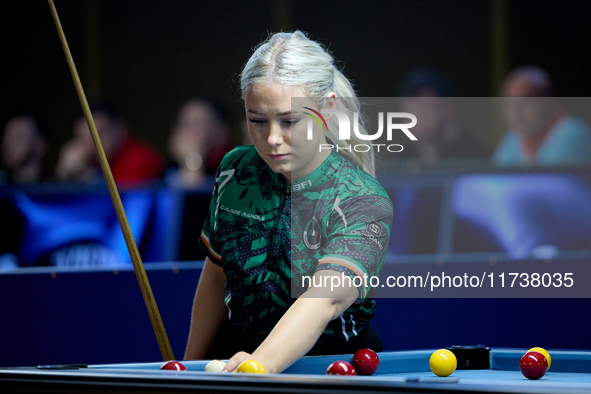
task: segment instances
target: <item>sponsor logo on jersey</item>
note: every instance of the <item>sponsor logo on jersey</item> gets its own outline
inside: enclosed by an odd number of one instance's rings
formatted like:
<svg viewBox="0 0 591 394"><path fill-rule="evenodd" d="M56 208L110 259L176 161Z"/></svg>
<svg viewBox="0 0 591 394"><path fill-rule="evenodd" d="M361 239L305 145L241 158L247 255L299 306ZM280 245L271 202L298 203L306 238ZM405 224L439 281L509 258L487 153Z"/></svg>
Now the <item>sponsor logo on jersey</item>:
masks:
<svg viewBox="0 0 591 394"><path fill-rule="evenodd" d="M227 207L221 204L220 209L222 210L233 214L251 219L262 221L266 220L264 216L241 211Z"/></svg>
<svg viewBox="0 0 591 394"><path fill-rule="evenodd" d="M366 226L365 230L361 231L355 230L351 230L350 234L360 235L370 240L376 244L381 251L385 248L379 238L381 238L385 230L383 225L381 223L374 221L370 221Z"/></svg>
<svg viewBox="0 0 591 394"><path fill-rule="evenodd" d="M320 225L315 215L307 224L304 230L303 235L303 239L305 244L308 249L320 249L321 240Z"/></svg>
<svg viewBox="0 0 591 394"><path fill-rule="evenodd" d="M312 185L312 184L311 180L309 180L296 184L293 185L292 188L293 191L297 191L305 189L307 187L311 187Z"/></svg>
<svg viewBox="0 0 591 394"><path fill-rule="evenodd" d="M371 221L367 224L366 228L366 232L367 232L376 236L380 238L382 230L382 225L379 223L375 221Z"/></svg>

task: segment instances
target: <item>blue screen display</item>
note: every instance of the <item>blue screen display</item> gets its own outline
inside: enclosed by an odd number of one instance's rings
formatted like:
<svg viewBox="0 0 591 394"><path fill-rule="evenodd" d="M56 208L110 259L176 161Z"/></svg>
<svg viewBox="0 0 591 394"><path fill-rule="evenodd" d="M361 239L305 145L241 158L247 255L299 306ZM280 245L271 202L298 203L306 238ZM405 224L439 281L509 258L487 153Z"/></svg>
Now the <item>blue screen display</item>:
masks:
<svg viewBox="0 0 591 394"><path fill-rule="evenodd" d="M455 233L454 252L503 252L516 259L532 257L551 257L561 251L591 249L591 177L582 175L562 173L512 173L510 174L494 174L462 175L456 178L453 190L452 207L455 223Z"/></svg>

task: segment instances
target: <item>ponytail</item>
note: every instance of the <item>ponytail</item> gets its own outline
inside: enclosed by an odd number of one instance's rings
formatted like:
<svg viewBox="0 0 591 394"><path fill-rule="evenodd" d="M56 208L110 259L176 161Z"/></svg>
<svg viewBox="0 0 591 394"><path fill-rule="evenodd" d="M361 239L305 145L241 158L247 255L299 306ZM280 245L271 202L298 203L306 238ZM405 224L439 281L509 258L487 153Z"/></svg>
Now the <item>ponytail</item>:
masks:
<svg viewBox="0 0 591 394"><path fill-rule="evenodd" d="M371 144L367 152L358 152L353 148L358 144L366 143L358 137L356 133L350 132L350 141L345 141L339 140L339 124L335 115L328 121L328 128L326 136L332 140L333 144L338 146L338 152L351 162L357 165L373 176L375 177L375 155ZM340 71L335 68L333 90L337 97L337 105L336 109L346 113L352 120L352 116L355 112L359 114L358 125L360 134L367 135L367 118L361 111L361 105L350 82ZM351 126L353 129L353 122Z"/></svg>

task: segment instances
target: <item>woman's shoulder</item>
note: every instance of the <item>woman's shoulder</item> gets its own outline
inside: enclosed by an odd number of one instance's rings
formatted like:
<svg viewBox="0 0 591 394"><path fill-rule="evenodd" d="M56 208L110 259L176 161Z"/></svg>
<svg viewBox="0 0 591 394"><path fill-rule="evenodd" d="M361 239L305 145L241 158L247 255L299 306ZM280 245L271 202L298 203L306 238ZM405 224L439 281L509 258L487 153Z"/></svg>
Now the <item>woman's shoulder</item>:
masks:
<svg viewBox="0 0 591 394"><path fill-rule="evenodd" d="M390 200L388 193L385 190L378 180L373 176L358 166L345 159L343 161L344 165L341 168L338 183L341 189L346 190L351 197L361 197L372 196L381 197Z"/></svg>

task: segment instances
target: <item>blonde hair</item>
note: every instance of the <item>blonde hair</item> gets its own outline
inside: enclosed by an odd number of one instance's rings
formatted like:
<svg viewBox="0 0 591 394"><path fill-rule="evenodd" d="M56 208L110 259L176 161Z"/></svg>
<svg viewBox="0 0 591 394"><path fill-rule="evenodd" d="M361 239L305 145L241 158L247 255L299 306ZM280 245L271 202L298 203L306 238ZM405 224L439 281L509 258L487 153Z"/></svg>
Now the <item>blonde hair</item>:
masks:
<svg viewBox="0 0 591 394"><path fill-rule="evenodd" d="M362 115L359 101L351 83L335 65L335 60L324 47L309 38L301 31L296 31L292 33L275 33L259 45L245 65L241 73L240 84L243 98L248 87L254 84L265 84L274 83L285 86L301 87L320 109L324 106L328 93L333 92L337 95L337 109L349 114L359 112L359 133L367 134L366 128L367 122L366 117ZM362 168L370 174L375 177L375 158L372 145L368 152L357 152L351 147L365 142L352 133L350 142L339 140L338 135L339 126L337 117L333 116L327 121L328 129L325 134L333 143L339 147L338 152L350 161Z"/></svg>

